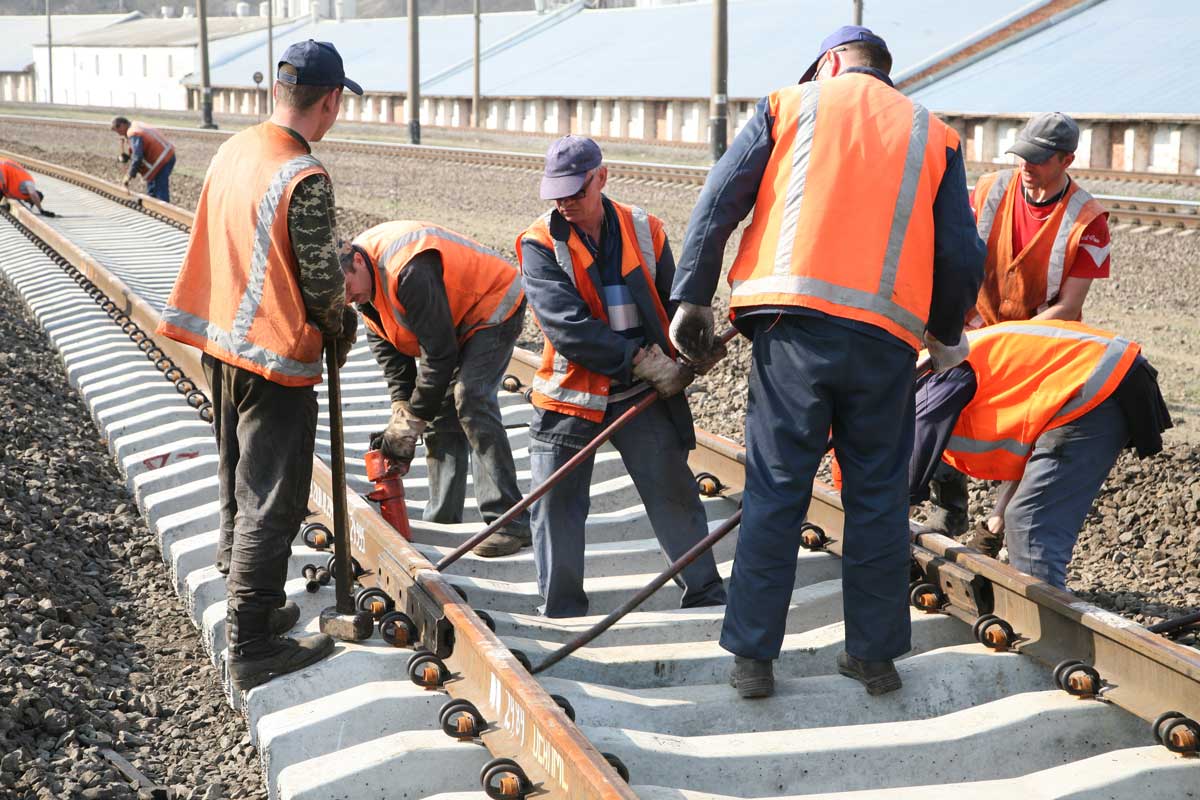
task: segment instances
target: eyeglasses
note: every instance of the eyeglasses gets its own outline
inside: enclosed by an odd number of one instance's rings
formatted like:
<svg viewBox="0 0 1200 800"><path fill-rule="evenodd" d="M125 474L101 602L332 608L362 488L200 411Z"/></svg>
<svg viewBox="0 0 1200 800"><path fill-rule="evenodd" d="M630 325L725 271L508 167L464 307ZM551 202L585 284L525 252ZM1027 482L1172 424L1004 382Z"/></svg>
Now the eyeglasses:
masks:
<svg viewBox="0 0 1200 800"><path fill-rule="evenodd" d="M597 173L592 171L581 187L576 193L565 198L560 198L563 200L581 200L586 194Z"/></svg>

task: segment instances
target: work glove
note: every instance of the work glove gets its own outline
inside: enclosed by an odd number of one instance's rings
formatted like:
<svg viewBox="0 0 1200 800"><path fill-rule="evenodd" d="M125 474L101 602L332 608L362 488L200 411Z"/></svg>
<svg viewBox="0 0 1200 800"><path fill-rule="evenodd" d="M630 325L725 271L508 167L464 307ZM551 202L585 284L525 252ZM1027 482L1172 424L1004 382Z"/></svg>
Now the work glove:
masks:
<svg viewBox="0 0 1200 800"><path fill-rule="evenodd" d="M414 456L417 440L429 423L415 414L407 401L397 401L392 403L393 412L390 422L383 434L380 447L385 457L393 461L410 462Z"/></svg>
<svg viewBox="0 0 1200 800"><path fill-rule="evenodd" d="M131 158L131 154L127 152L123 152L119 155L118 159L120 163L128 163Z"/></svg>
<svg viewBox="0 0 1200 800"><path fill-rule="evenodd" d="M358 323L358 314L352 306L347 306L343 309L341 334L336 341L336 355L339 369L345 365L349 354L357 339Z"/></svg>
<svg viewBox="0 0 1200 800"><path fill-rule="evenodd" d="M714 315L711 307L692 304L687 302L680 302L669 327L669 337L682 356L695 367L697 372L703 374L725 354L724 345L714 340Z"/></svg>
<svg viewBox="0 0 1200 800"><path fill-rule="evenodd" d="M43 209L39 209L39 214L44 217L49 218L56 218L58 215L54 212L49 210Z"/></svg>
<svg viewBox="0 0 1200 800"><path fill-rule="evenodd" d="M926 331L923 336L928 352L928 357L922 361L936 373L943 373L962 363L968 356L970 347L968 339L960 333L957 343L953 345L946 345Z"/></svg>
<svg viewBox="0 0 1200 800"><path fill-rule="evenodd" d="M635 377L645 382L655 389L661 397L666 398L679 393L691 383L695 376L694 370L690 367L677 362L662 351L659 345L655 344L641 350L634 360L633 373Z"/></svg>

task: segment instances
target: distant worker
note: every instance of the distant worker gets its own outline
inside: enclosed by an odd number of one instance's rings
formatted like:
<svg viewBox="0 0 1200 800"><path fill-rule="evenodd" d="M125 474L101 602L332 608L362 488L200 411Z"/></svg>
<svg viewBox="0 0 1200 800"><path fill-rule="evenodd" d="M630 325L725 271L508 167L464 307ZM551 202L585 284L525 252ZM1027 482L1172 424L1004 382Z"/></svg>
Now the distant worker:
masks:
<svg viewBox="0 0 1200 800"><path fill-rule="evenodd" d="M687 360L708 359L714 340L712 302L728 238L747 214L754 211L729 274L732 321L753 343L745 433L747 453L743 514L720 645L736 656L730 680L742 698L769 696L774 690L773 662L780 654L794 582L800 531L810 504L813 479L831 436L844 478L845 535L842 558L845 644L837 669L863 683L870 694L888 693L902 685L892 660L910 649L908 508L903 488L913 439L913 371L916 351L925 343L941 370L951 367L967 355L961 326L977 295L985 254L971 217L959 138L952 129L891 86L891 55L883 39L861 26L845 26L827 38L799 85L782 88L759 101L756 113L712 170L693 212L670 299L680 303L671 325L671 338Z"/></svg>
<svg viewBox="0 0 1200 800"><path fill-rule="evenodd" d="M203 368L210 387L218 454L220 529L216 568L226 576L228 663L234 685L243 691L315 662L332 651L334 640L323 634L294 639L281 637L298 621L299 611L284 592L292 541L307 512L318 409L314 385L321 381L323 340L334 340L343 362L356 333L357 319L345 305L344 282L335 241L335 206L331 181L323 165L311 153L310 142L320 141L338 118L344 86L361 95L360 86L344 76L342 59L331 44L309 40L289 46L280 62L274 87L275 109L270 120L238 133L222 144L208 169L180 274L162 315L158 333L204 350Z"/></svg>
<svg viewBox="0 0 1200 800"><path fill-rule="evenodd" d="M51 217L57 216L52 212L44 209L42 205L44 194L37 189L33 178L20 164L5 158L0 158L0 196L21 202L36 209L42 216Z"/></svg>
<svg viewBox="0 0 1200 800"><path fill-rule="evenodd" d="M972 328L1013 320L1082 320L1082 308L1092 282L1110 275L1110 237L1105 209L1067 174L1079 141L1079 128L1069 116L1055 111L1032 116L1007 152L1018 156L1018 168L984 175L975 184L973 202L979 234L989 247L984 282L967 327ZM956 536L968 529L968 499L966 478L944 466L933 476L933 506L925 528ZM1000 515L994 514L970 533L966 542L976 546L976 537L990 538L1002 532ZM1014 487L1004 487L1002 495Z"/></svg>
<svg viewBox="0 0 1200 800"><path fill-rule="evenodd" d="M140 122L132 122L121 115L113 119L111 129L121 137L121 161L129 163L128 172L122 184L127 188L133 178L141 175L146 183L146 195L170 203L169 178L175 164L175 147L155 128Z"/></svg>
<svg viewBox="0 0 1200 800"><path fill-rule="evenodd" d="M391 395L392 417L381 442L384 456L408 463L414 456L417 438L424 433L430 492L423 519L439 523L462 523L469 460L480 514L489 524L521 499L515 464L496 396L524 323L525 301L519 270L498 253L462 235L430 223L397 220L372 227L341 248L347 303L357 303L367 326L370 346L385 375ZM503 530L493 534L473 549L482 557L509 555L530 544L529 517L525 512Z"/></svg>
<svg viewBox="0 0 1200 800"><path fill-rule="evenodd" d="M602 194L608 178L599 146L589 138L567 135L550 144L539 194L556 205L518 237L516 245L528 298L545 337L541 366L533 382L530 454L532 485L540 485L610 423L653 389L662 397L611 438L641 498L656 536L668 559L677 559L708 533L707 521L686 456L695 445L693 422L683 390L694 378L693 370L676 362L668 337L669 291L676 267L662 222L638 207L615 202ZM584 588L585 526L590 506L589 486L594 460L589 459L566 476L532 506L534 552L545 617L583 616L589 612ZM682 571L682 607L722 605L725 589L710 550Z"/></svg>
<svg viewBox="0 0 1200 800"><path fill-rule="evenodd" d="M1122 449L1133 445L1141 458L1162 450L1161 433L1173 425L1157 384L1155 371L1141 355L1139 346L1114 334L1071 321L1005 322L969 333L970 353L965 363L943 373L925 376L918 381L916 439L910 470L910 503L923 501L930 476L941 458L974 478L1013 482L1016 489L1003 512L1004 532L975 546L995 558L1006 538L1011 566L1059 588L1065 588L1066 570L1078 534L1095 497Z"/></svg>

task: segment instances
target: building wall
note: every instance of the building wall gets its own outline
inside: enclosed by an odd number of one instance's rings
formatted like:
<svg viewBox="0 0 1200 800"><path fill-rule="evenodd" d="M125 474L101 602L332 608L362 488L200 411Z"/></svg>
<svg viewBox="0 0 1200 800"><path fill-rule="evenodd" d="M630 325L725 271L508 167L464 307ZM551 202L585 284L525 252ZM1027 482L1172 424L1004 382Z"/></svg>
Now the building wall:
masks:
<svg viewBox="0 0 1200 800"><path fill-rule="evenodd" d="M194 47L104 47L58 46L53 48L54 92L53 103L178 110L187 110L187 90L181 83L182 78L195 69L196 51ZM47 75L47 48L34 46L35 70L39 76ZM38 79L37 100L46 103L50 82Z"/></svg>
<svg viewBox="0 0 1200 800"><path fill-rule="evenodd" d="M7 102L35 102L35 88L34 73L30 70L20 72L0 72L0 100Z"/></svg>

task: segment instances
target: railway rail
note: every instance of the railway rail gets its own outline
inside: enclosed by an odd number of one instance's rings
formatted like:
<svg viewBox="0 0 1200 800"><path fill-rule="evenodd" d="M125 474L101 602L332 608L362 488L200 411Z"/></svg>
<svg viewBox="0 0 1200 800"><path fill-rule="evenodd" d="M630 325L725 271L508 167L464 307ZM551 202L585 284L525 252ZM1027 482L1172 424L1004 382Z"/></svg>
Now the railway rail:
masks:
<svg viewBox="0 0 1200 800"><path fill-rule="evenodd" d="M328 137L322 140L322 146L353 152L382 155L407 159L501 167L539 172L543 170L544 161L541 155L508 151L406 144L396 142ZM1115 224L1186 229L1200 229L1200 201L1095 194L1110 211L1110 221ZM663 185L702 186L707 176L709 167L658 163L606 160L613 178L622 181ZM1187 175L1109 170L1072 169L1072 175L1084 180L1113 181L1125 183L1186 185L1200 187L1200 175ZM0 120L8 119L28 121L51 125L88 128L106 127L106 123L83 120L67 120L51 117L0 114ZM170 125L161 129L183 135L222 139L227 138L232 132ZM968 168L977 173L1001 168L1005 165L973 163Z"/></svg>
<svg viewBox="0 0 1200 800"><path fill-rule="evenodd" d="M366 607L405 611L368 642L344 646L312 668L229 698L243 709L261 755L269 794L281 798L479 797L679 798L754 797L1135 797L1141 800L1195 796L1200 777L1200 654L939 536L913 534L914 653L898 663L906 688L878 700L832 670L842 639L838 556L844 531L839 496L818 484L798 568L775 698L740 703L724 681L732 658L715 644L722 609L677 610L678 591L669 585L595 642L535 679L527 669L595 619L539 618L531 555L485 560L468 555L442 575L431 566L479 527L419 522L428 487L422 458L405 480L414 541L403 540L360 494L370 490L362 461L369 433L384 426L389 410L384 383L365 344L356 346L342 374L352 546ZM212 564L217 537L215 451L204 415L206 390L195 350L149 336L178 269L191 214L94 178L18 156L61 200L62 217L48 221L16 207L0 218L0 268L54 341L161 545L164 559L217 663L222 663L224 587ZM586 568L593 613L605 614L648 581L663 560L617 454L606 448L596 460ZM711 494L703 500L712 527L734 512L742 474L740 446L703 433L691 465ZM310 629L333 593L308 579L328 559L311 527L293 552L288 587ZM322 412L311 493L312 521L332 528L325 394L318 389ZM501 400L523 479L527 479L529 409L520 393L507 393ZM519 350L511 363L514 377L528 384L536 358ZM726 575L733 541L724 541L716 555Z"/></svg>

